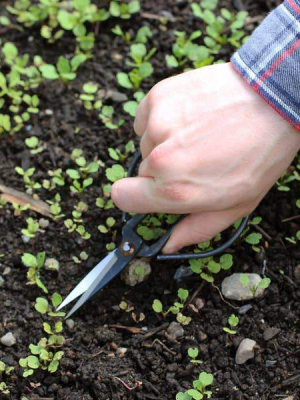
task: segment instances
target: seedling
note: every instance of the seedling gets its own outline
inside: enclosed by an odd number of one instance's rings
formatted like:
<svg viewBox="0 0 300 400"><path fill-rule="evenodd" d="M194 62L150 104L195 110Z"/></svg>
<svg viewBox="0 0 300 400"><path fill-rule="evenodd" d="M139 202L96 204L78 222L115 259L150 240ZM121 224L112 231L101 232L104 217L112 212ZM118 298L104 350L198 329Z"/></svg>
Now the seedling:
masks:
<svg viewBox="0 0 300 400"><path fill-rule="evenodd" d="M144 92L140 91L138 91L133 94L135 100L131 100L124 103L123 107L124 111L128 113L130 116L135 117L136 115L137 109L139 105L139 104L143 99L145 96Z"/></svg>
<svg viewBox="0 0 300 400"><path fill-rule="evenodd" d="M142 43L146 44L147 43L149 38L152 38L153 34L151 30L148 26L144 26L139 29L134 40L135 43ZM123 40L127 43L131 43L132 39L130 32L124 32L120 26L116 25L112 30L113 33L118 36L122 37Z"/></svg>
<svg viewBox="0 0 300 400"><path fill-rule="evenodd" d="M152 305L153 310L157 313L161 314L165 318L170 312L175 315L178 322L183 325L187 325L190 323L191 319L190 317L187 317L182 314L181 311L185 304L188 298L189 294L188 290L183 289L179 289L178 292L178 297L179 301L175 301L173 305L168 310L164 312L163 310L163 306L160 300L156 299L154 301Z"/></svg>
<svg viewBox="0 0 300 400"><path fill-rule="evenodd" d="M14 367L10 367L6 366L6 364L0 360L0 393L6 395L10 394L10 391L6 383L2 381L4 375L7 376L14 370Z"/></svg>
<svg viewBox="0 0 300 400"><path fill-rule="evenodd" d="M132 0L128 3L122 3L121 0L115 0L110 2L109 13L114 17L116 17L124 19L130 19L132 15L139 12L140 10L140 5L138 0Z"/></svg>
<svg viewBox="0 0 300 400"><path fill-rule="evenodd" d="M26 205L22 206L16 203L14 203L12 204L14 211L14 216L20 216L22 212L27 210L30 209L30 205L28 204L24 204Z"/></svg>
<svg viewBox="0 0 300 400"><path fill-rule="evenodd" d="M270 286L271 280L270 278L263 278L257 286L254 286L250 285L250 281L248 275L246 274L242 274L240 278L240 282L246 287L249 288L252 293L253 293L254 297L256 296L256 293L258 289L266 289Z"/></svg>
<svg viewBox="0 0 300 400"><path fill-rule="evenodd" d="M246 229L244 230L243 235L245 241L252 246L253 251L257 252L261 251L257 245L261 242L262 238L262 234L258 232L253 232L249 233L250 231L251 226L257 226L262 221L262 217L256 217L251 220L250 220ZM239 220L235 225L237 228L240 222Z"/></svg>
<svg viewBox="0 0 300 400"><path fill-rule="evenodd" d="M51 170L48 171L48 174L51 178L51 180L46 180L48 179L43 180L42 186L46 189L51 191L55 189L57 185L58 186L64 186L65 184L64 175L63 177L62 169L60 168L53 171Z"/></svg>
<svg viewBox="0 0 300 400"><path fill-rule="evenodd" d="M109 148L108 150L110 158L116 161L120 161L122 164L135 150L135 146L132 140L130 140L125 146L125 150L123 153L121 150L117 149Z"/></svg>
<svg viewBox="0 0 300 400"><path fill-rule="evenodd" d="M204 362L202 361L197 359L197 358L199 354L199 352L198 348L189 348L188 350L188 354L191 359L190 362L192 363L201 364Z"/></svg>
<svg viewBox="0 0 300 400"><path fill-rule="evenodd" d="M36 285L40 288L46 293L48 293L48 290L42 282L40 278L40 272L44 265L46 252L40 252L35 256L32 254L28 253L24 253L22 257L22 260L23 264L29 268L27 273L28 285Z"/></svg>
<svg viewBox="0 0 300 400"><path fill-rule="evenodd" d="M119 128L124 124L124 120L119 120L118 122L114 122L114 107L112 106L103 106L100 113L99 112L99 117L100 119L106 127L112 130L115 130Z"/></svg>
<svg viewBox="0 0 300 400"><path fill-rule="evenodd" d="M15 171L24 178L23 179L23 180L28 193L32 195L33 191L41 188L41 185L33 180L31 177L32 177L35 171L35 168L30 168L25 171L20 167L15 167Z"/></svg>
<svg viewBox="0 0 300 400"><path fill-rule="evenodd" d="M26 229L22 229L21 233L29 238L34 238L39 230L39 225L38 221L30 217L31 218L26 219L27 224L27 228Z"/></svg>
<svg viewBox="0 0 300 400"><path fill-rule="evenodd" d="M222 270L228 270L232 267L233 263L233 258L231 254L225 254L220 257L219 262L216 262L212 257L203 259L193 260L194 259L189 260L190 267L193 272L200 275L202 279L203 279L210 283L214 283L214 277L213 275L218 273ZM205 250L211 247L209 242L208 242L199 246L197 246Z"/></svg>
<svg viewBox="0 0 300 400"><path fill-rule="evenodd" d="M122 72L117 73L117 78L119 85L125 88L130 89L138 90L140 87L143 80L152 75L153 71L152 65L149 61L155 53L157 49L153 48L148 53L146 46L142 43L130 45L130 56L132 60L127 62L127 65L133 67L129 74Z"/></svg>
<svg viewBox="0 0 300 400"><path fill-rule="evenodd" d="M106 220L106 225L100 225L99 224L98 229L102 234L106 234L113 231L110 229L115 225L116 221L113 217L108 217Z"/></svg>
<svg viewBox="0 0 300 400"><path fill-rule="evenodd" d="M239 318L233 314L228 318L228 323L230 327L231 328L225 327L222 329L227 333L231 335L235 335L236 334L236 330L233 329L238 325L239 321Z"/></svg>
<svg viewBox="0 0 300 400"><path fill-rule="evenodd" d="M62 56L59 57L56 67L54 65L42 63L39 67L42 75L45 79L52 80L60 79L64 83L68 83L76 78L76 72L79 67L82 63L86 61L86 56L83 54L79 54L74 57L70 61Z"/></svg>
<svg viewBox="0 0 300 400"><path fill-rule="evenodd" d="M62 214L62 209L60 204L61 200L61 197L59 193L57 193L52 201L48 200L47 201L50 205L50 211L53 216L53 219L56 221L64 217L65 215L66 214Z"/></svg>
<svg viewBox="0 0 300 400"><path fill-rule="evenodd" d="M83 202L79 202L78 204L74 206L74 211L73 209L72 214L74 222L79 223L83 222L82 215L82 214L88 210L88 205Z"/></svg>
<svg viewBox="0 0 300 400"><path fill-rule="evenodd" d="M25 138L25 143L30 149L30 153L34 155L40 153L45 149L45 145L41 145L39 139L35 136L33 136L26 139Z"/></svg>
<svg viewBox="0 0 300 400"><path fill-rule="evenodd" d="M77 264L83 263L82 262L87 260L89 256L85 251L83 251L79 254L79 258L75 256L72 257L73 261Z"/></svg>
<svg viewBox="0 0 300 400"><path fill-rule="evenodd" d="M106 171L106 175L107 179L111 182L115 182L126 177L126 173L123 167L124 166L118 165L120 164L116 164L111 167L112 168L107 168Z"/></svg>
<svg viewBox="0 0 300 400"><path fill-rule="evenodd" d="M82 90L83 92L80 96L80 98L83 102L85 109L89 111L93 110L97 110L101 109L102 105L102 101L99 97L99 85L93 82L89 82L84 84Z"/></svg>
<svg viewBox="0 0 300 400"><path fill-rule="evenodd" d="M183 393L178 393L176 396L176 400L192 400L192 399L196 400L207 399L211 398L212 394L212 391L208 390L207 391L207 387L211 385L213 382L213 375L205 372L201 372L198 378L198 379L193 382L193 389L190 389Z"/></svg>

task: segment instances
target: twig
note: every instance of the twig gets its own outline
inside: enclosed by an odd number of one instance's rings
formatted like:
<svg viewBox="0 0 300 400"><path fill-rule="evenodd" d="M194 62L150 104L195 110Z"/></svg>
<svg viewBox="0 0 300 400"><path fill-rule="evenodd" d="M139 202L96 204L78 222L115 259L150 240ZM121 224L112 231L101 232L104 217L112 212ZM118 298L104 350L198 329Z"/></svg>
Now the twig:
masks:
<svg viewBox="0 0 300 400"><path fill-rule="evenodd" d="M105 351L102 349L96 353L91 355L89 358L90 359L92 359L103 353Z"/></svg>
<svg viewBox="0 0 300 400"><path fill-rule="evenodd" d="M167 322L165 323L159 327L154 329L154 330L144 335L144 336L140 339L145 340L153 336L159 332L165 329L169 326L169 323Z"/></svg>
<svg viewBox="0 0 300 400"><path fill-rule="evenodd" d="M162 342L157 338L152 342L152 344L150 345L144 344L143 347L150 348L152 348L156 342L157 343L160 344L166 351L172 355L174 355L174 357L177 353L171 350Z"/></svg>
<svg viewBox="0 0 300 400"><path fill-rule="evenodd" d="M282 222L287 222L298 219L300 218L300 215L295 215L297 216L293 216L282 220L281 222L284 223Z"/></svg>
<svg viewBox="0 0 300 400"><path fill-rule="evenodd" d="M225 300L219 288L215 285L213 284L215 283L210 283L213 285L211 286L218 290L220 296L223 301L224 302L234 309L238 309L241 307L238 307L234 306Z"/></svg>
<svg viewBox="0 0 300 400"><path fill-rule="evenodd" d="M110 329L111 328L121 329L129 331L134 334L145 334L145 333L142 329L135 327L130 327L121 325L113 324L114 325L109 325Z"/></svg>
<svg viewBox="0 0 300 400"><path fill-rule="evenodd" d="M264 236L268 241L272 241L273 239L272 237L259 226L258 225L254 225L254 228Z"/></svg>
<svg viewBox="0 0 300 400"><path fill-rule="evenodd" d="M188 305L191 304L199 293L201 291L205 284L205 281L203 280L192 296L190 300L188 302L183 308L181 312L183 312Z"/></svg>

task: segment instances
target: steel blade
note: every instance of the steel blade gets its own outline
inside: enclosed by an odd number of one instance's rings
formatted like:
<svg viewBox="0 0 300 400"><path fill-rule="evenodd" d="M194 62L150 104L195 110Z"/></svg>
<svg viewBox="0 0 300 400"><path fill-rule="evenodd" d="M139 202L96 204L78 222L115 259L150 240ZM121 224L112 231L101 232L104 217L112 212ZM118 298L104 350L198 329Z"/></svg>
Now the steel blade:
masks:
<svg viewBox="0 0 300 400"><path fill-rule="evenodd" d="M59 311L75 299L81 295L88 290L88 289L100 273L105 266L113 259L115 251L106 256L105 258L98 263L72 291L60 305L57 309L56 311Z"/></svg>
<svg viewBox="0 0 300 400"><path fill-rule="evenodd" d="M88 289L82 295L70 311L65 318L67 319L68 318L76 311L90 298L93 293L96 293L96 290L95 290L103 278L114 265L115 263L119 264L118 262L119 260L115 250L114 252L110 253L110 258L106 264L101 270L98 275L90 285ZM128 260L126 259L127 260L122 260L122 269L127 264Z"/></svg>

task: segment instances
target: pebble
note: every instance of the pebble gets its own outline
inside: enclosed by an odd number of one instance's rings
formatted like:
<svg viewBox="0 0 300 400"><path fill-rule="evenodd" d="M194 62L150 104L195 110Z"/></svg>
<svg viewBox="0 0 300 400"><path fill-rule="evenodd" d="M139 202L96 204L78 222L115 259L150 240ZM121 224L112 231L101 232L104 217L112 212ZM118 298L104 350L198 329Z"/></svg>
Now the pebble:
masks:
<svg viewBox="0 0 300 400"><path fill-rule="evenodd" d="M39 224L42 229L46 229L49 225L49 220L42 218L39 219Z"/></svg>
<svg viewBox="0 0 300 400"><path fill-rule="evenodd" d="M45 115L50 116L54 115L53 114L53 110L49 109L46 109L45 111Z"/></svg>
<svg viewBox="0 0 300 400"><path fill-rule="evenodd" d="M245 364L247 360L251 359L255 357L254 348L256 345L256 341L247 338L242 340L237 350L235 360L236 364Z"/></svg>
<svg viewBox="0 0 300 400"><path fill-rule="evenodd" d="M5 281L1 275L0 276L0 287L2 287L4 285Z"/></svg>
<svg viewBox="0 0 300 400"><path fill-rule="evenodd" d="M277 336L280 331L280 329L278 328L274 328L270 327L266 329L263 334L263 339L266 341L268 341L272 339L276 336Z"/></svg>
<svg viewBox="0 0 300 400"><path fill-rule="evenodd" d="M116 354L121 357L124 357L128 349L126 348L121 347L116 350Z"/></svg>
<svg viewBox="0 0 300 400"><path fill-rule="evenodd" d="M144 282L148 278L151 273L152 270L149 261L144 261L140 259L134 259L128 266L124 271L121 276L121 278L126 284L130 286L134 286L138 284L139 283ZM143 268L143 273L141 274L137 274L136 271L137 268Z"/></svg>
<svg viewBox="0 0 300 400"><path fill-rule="evenodd" d="M173 278L177 281L181 281L184 278L193 275L193 271L192 271L190 266L180 266L176 271Z"/></svg>
<svg viewBox="0 0 300 400"><path fill-rule="evenodd" d="M128 100L128 98L126 94L113 90L108 90L106 94L106 99L110 99L118 103L124 102Z"/></svg>
<svg viewBox="0 0 300 400"><path fill-rule="evenodd" d="M8 333L3 336L2 336L0 340L3 345L6 346L13 346L16 342L16 340L14 336L11 332L8 332Z"/></svg>
<svg viewBox="0 0 300 400"><path fill-rule="evenodd" d="M207 334L200 330L198 332L198 338L200 342L202 342L206 340L207 338Z"/></svg>
<svg viewBox="0 0 300 400"><path fill-rule="evenodd" d="M241 314L246 314L249 310L253 308L252 305L248 304L246 305L245 305L239 308L238 313Z"/></svg>
<svg viewBox="0 0 300 400"><path fill-rule="evenodd" d="M9 275L11 271L11 268L10 267L6 267L3 272L3 276Z"/></svg>
<svg viewBox="0 0 300 400"><path fill-rule="evenodd" d="M22 241L25 243L29 243L30 242L30 238L28 236L22 235Z"/></svg>
<svg viewBox="0 0 300 400"><path fill-rule="evenodd" d="M204 309L205 304L203 299L199 298L196 298L194 302L196 307L197 307L198 310L202 309L203 307Z"/></svg>
<svg viewBox="0 0 300 400"><path fill-rule="evenodd" d="M257 274L253 273L249 273L245 274L249 279L249 286L245 286L241 283L240 279L243 274L239 273L235 273L230 276L225 278L222 283L222 288L221 286L223 296L227 298L232 300L243 301L261 297L264 293L264 289L257 289L255 293L252 292L249 287L255 287L261 282L262 278Z"/></svg>
<svg viewBox="0 0 300 400"><path fill-rule="evenodd" d="M295 400L294 396L289 396L283 399L284 400Z"/></svg>
<svg viewBox="0 0 300 400"><path fill-rule="evenodd" d="M276 360L266 360L266 363L265 364L267 368L274 366L277 362Z"/></svg>
<svg viewBox="0 0 300 400"><path fill-rule="evenodd" d="M75 324L74 320L70 319L67 319L66 322L67 327L71 330L73 329Z"/></svg>
<svg viewBox="0 0 300 400"><path fill-rule="evenodd" d="M167 330L167 332L169 335L171 339L175 340L178 338L183 336L184 334L184 330L180 323L173 321L169 326Z"/></svg>
<svg viewBox="0 0 300 400"><path fill-rule="evenodd" d="M52 258L47 258L45 262L45 268L48 270L54 270L58 271L59 269L59 263L56 259Z"/></svg>

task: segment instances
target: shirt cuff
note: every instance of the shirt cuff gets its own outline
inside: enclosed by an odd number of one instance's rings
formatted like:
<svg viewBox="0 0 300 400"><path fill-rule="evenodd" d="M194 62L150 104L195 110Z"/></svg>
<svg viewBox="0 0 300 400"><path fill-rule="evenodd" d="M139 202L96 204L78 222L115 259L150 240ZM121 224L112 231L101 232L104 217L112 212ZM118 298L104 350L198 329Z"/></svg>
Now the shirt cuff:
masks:
<svg viewBox="0 0 300 400"><path fill-rule="evenodd" d="M300 0L285 0L284 3L271 12L257 29L253 33L249 40L232 56L231 61L235 68L254 90L264 98L274 109L297 129L300 131Z"/></svg>

